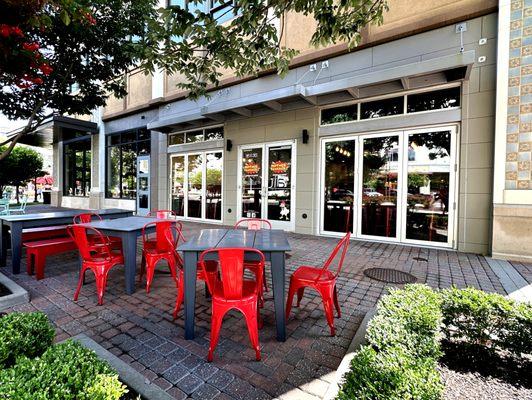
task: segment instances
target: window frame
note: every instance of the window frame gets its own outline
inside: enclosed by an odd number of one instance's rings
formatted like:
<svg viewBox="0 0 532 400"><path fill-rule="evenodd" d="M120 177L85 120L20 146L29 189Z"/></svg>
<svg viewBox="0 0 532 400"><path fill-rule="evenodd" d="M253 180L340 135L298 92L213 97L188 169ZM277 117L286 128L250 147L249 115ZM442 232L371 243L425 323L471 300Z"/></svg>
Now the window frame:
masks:
<svg viewBox="0 0 532 400"><path fill-rule="evenodd" d="M105 199L134 200L137 198L124 197L122 185L123 179L123 152L122 147L133 144L135 147L135 151L136 155L134 168L137 169L136 160L139 155L139 144L147 142L149 143L149 152L143 155L151 155L151 132L145 127L138 128L132 129L116 132L105 135L105 184L104 191ZM118 147L120 152L119 157L119 196L117 197L110 195L109 184L109 163L108 150L114 147ZM122 137L135 131L135 140L122 141ZM116 144L109 144L110 138L118 136L120 141ZM139 140L142 131L148 131L148 138L146 139Z"/></svg>
<svg viewBox="0 0 532 400"><path fill-rule="evenodd" d="M82 136L69 139L62 142L63 151L62 158L62 169L63 175L62 184L63 196L68 197L77 197L86 198L90 196L90 192L92 187L91 181L92 177L91 175L92 161L92 136L89 132L85 132L86 134ZM66 148L70 145L82 142L86 141L90 143L89 150L83 150L83 158L82 181L83 183L87 184L87 164L87 152L91 153L90 161L88 167L89 174L88 187L88 191L86 185L82 185L83 187L83 195L76 195L75 193L71 195L68 192L67 183L68 185L68 178L66 160L67 160L66 153Z"/></svg>
<svg viewBox="0 0 532 400"><path fill-rule="evenodd" d="M222 123L217 125L213 125L200 128L196 128L185 130L177 130L168 134L167 141L167 146L170 147L177 146L181 146L196 145L200 143L205 143L214 142L218 140L224 140L225 136L225 127ZM222 132L222 137L218 139L206 139L206 131L212 129L216 128L221 128ZM191 142L187 142L187 134L190 133L195 133L193 132L199 133L200 130L203 136L202 140ZM183 134L183 142L175 144L170 144L170 137Z"/></svg>

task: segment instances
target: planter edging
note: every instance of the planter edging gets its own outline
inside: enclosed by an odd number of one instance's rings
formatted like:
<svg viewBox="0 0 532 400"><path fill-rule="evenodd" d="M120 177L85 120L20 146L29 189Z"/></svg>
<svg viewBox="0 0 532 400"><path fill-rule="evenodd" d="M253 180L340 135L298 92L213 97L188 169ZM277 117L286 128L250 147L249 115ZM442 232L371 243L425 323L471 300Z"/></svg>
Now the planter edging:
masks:
<svg viewBox="0 0 532 400"><path fill-rule="evenodd" d="M366 343L365 337L368 324L375 314L377 309L371 308L365 315L350 344L347 351L342 360L335 374L334 380L330 384L328 389L323 399L326 400L334 400L336 397L340 389L343 377L349 370L350 364L356 352L362 345Z"/></svg>
<svg viewBox="0 0 532 400"><path fill-rule="evenodd" d="M143 398L149 400L173 400L174 398L156 385L151 383L150 381L141 374L122 360L104 348L85 334L79 334L70 338L71 339L77 341L87 348L95 352L97 356L108 363L113 368L117 371L121 381L139 394Z"/></svg>
<svg viewBox="0 0 532 400"><path fill-rule="evenodd" d="M0 311L4 310L10 307L21 304L25 304L30 301L30 297L28 292L22 287L2 273L0 273L0 284L4 285L7 289L11 291L10 295L0 297Z"/></svg>

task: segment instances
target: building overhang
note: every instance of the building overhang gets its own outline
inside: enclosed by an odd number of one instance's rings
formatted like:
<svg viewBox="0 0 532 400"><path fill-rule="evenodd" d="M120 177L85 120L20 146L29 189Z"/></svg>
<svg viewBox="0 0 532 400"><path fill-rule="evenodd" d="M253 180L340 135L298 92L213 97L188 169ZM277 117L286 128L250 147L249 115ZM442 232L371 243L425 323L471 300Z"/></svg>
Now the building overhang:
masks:
<svg viewBox="0 0 532 400"><path fill-rule="evenodd" d="M75 118L62 116L52 116L44 121L33 133L25 135L18 141L19 143L38 147L49 147L58 142L62 141L62 135L64 129L74 130L94 134L98 132L98 126L96 123ZM20 131L20 129L8 134L8 138L16 136Z"/></svg>
<svg viewBox="0 0 532 400"><path fill-rule="evenodd" d="M359 74L339 79L331 77L329 81L308 86L297 84L264 92L209 104L193 111L159 119L147 125L149 129L167 133L178 130L192 129L212 124L310 107L326 105L345 101L354 100L398 92L445 84L469 79L470 72L475 61L475 51L467 51L388 67L363 70Z"/></svg>

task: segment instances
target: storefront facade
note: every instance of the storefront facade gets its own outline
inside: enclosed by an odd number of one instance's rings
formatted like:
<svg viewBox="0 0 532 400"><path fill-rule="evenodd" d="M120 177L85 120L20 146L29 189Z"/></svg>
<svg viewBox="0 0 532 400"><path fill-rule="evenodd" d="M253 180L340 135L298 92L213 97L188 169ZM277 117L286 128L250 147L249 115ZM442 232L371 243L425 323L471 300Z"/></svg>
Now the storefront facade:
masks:
<svg viewBox="0 0 532 400"><path fill-rule="evenodd" d="M256 217L269 219L275 228L306 234L338 236L349 229L357 239L437 247L489 255L492 247L494 153L498 16L491 3L468 1L469 8L448 0L445 7L458 21L445 24L443 15L432 25L394 40L383 40L383 32L374 32L375 45L367 44L353 52L308 52L284 79L274 75L228 83L205 98L194 102L170 90L177 79L160 71L145 80L131 75L129 83L135 90L122 100L114 99L94 117L101 131L92 138L91 193L81 198L62 193L63 204L139 209L136 157L149 156L149 209L172 209L180 219L231 225L241 218ZM470 17L460 16L466 8ZM409 18L403 9L403 22Z"/></svg>

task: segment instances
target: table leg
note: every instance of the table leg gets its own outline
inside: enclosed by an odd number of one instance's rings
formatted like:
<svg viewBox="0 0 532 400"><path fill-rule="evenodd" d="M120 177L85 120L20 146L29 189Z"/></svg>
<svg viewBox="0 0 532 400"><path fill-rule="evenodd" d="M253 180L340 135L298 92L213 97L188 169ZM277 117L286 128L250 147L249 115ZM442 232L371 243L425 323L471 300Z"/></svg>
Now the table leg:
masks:
<svg viewBox="0 0 532 400"><path fill-rule="evenodd" d="M16 274L20 273L20 267L22 248L22 226L16 223L12 223L11 228L11 241L12 263L12 273Z"/></svg>
<svg viewBox="0 0 532 400"><path fill-rule="evenodd" d="M135 291L136 262L137 244L137 236L135 232L128 232L122 236L122 242L124 258L125 266L125 278L126 290L127 294L133 294Z"/></svg>
<svg viewBox="0 0 532 400"><path fill-rule="evenodd" d="M193 251L184 251L184 275L185 283L184 281L185 291L184 299L185 317L185 339L189 340L194 339L195 311L196 282L197 274L197 269L198 253Z"/></svg>
<svg viewBox="0 0 532 400"><path fill-rule="evenodd" d="M277 333L277 341L286 341L285 301L285 256L284 252L271 252L271 266L274 302Z"/></svg>
<svg viewBox="0 0 532 400"><path fill-rule="evenodd" d="M3 226L1 220L0 222L0 267L5 267L6 263L7 249L7 226Z"/></svg>

